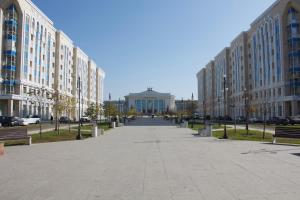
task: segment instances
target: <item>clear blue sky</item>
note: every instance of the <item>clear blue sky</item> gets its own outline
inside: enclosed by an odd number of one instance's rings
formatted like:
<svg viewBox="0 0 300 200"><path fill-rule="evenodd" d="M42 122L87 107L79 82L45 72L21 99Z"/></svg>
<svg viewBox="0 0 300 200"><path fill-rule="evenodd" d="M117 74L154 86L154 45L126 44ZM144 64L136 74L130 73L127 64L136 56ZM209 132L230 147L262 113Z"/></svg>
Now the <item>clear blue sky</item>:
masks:
<svg viewBox="0 0 300 200"><path fill-rule="evenodd" d="M196 73L212 59L242 31L248 29L251 22L276 0L83 0L32 0L54 23L56 27L67 33L77 45L81 48L101 66L106 71L105 90L105 100L110 92L113 99L118 99L131 92L141 92L150 86L160 92L170 92L175 95L177 99L190 98L192 93L197 97L197 84Z"/></svg>

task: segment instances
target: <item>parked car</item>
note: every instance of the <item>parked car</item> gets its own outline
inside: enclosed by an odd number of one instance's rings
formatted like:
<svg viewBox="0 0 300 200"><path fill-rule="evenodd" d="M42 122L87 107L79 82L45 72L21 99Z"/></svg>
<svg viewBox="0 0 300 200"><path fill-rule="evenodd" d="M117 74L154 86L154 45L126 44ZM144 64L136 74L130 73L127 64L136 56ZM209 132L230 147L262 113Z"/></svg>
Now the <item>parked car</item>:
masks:
<svg viewBox="0 0 300 200"><path fill-rule="evenodd" d="M89 117L85 116L83 116L83 118L82 116L80 120L82 121L80 122L87 123L91 121Z"/></svg>
<svg viewBox="0 0 300 200"><path fill-rule="evenodd" d="M71 121L71 119L70 118L66 116L62 116L61 118L60 116L59 122L62 123L70 123Z"/></svg>
<svg viewBox="0 0 300 200"><path fill-rule="evenodd" d="M249 120L250 123L262 123L265 121L261 118L255 117L251 118Z"/></svg>
<svg viewBox="0 0 300 200"><path fill-rule="evenodd" d="M2 120L2 125L5 126L16 126L20 125L20 118L16 117L4 117Z"/></svg>
<svg viewBox="0 0 300 200"><path fill-rule="evenodd" d="M294 117L290 117L294 122L296 124L300 124L300 116L292 116Z"/></svg>
<svg viewBox="0 0 300 200"><path fill-rule="evenodd" d="M227 121L232 121L233 119L229 116L225 116L224 120L225 119Z"/></svg>
<svg viewBox="0 0 300 200"><path fill-rule="evenodd" d="M240 116L236 118L236 121L239 122L245 122L246 120L247 119L243 116Z"/></svg>
<svg viewBox="0 0 300 200"><path fill-rule="evenodd" d="M5 117L4 116L0 116L0 126L1 126Z"/></svg>
<svg viewBox="0 0 300 200"><path fill-rule="evenodd" d="M277 117L273 117L265 122L268 124L283 125L288 125L289 123L288 119L284 118Z"/></svg>
<svg viewBox="0 0 300 200"><path fill-rule="evenodd" d="M29 121L28 121L23 118L18 118L19 124L21 126L28 126L30 124Z"/></svg>
<svg viewBox="0 0 300 200"><path fill-rule="evenodd" d="M293 125L297 124L296 123L296 122L293 118L289 117L286 118L288 122L288 124Z"/></svg>
<svg viewBox="0 0 300 200"><path fill-rule="evenodd" d="M41 122L41 118L37 115L32 115L34 116L27 116L26 118L22 118L26 123L31 124L39 124Z"/></svg>

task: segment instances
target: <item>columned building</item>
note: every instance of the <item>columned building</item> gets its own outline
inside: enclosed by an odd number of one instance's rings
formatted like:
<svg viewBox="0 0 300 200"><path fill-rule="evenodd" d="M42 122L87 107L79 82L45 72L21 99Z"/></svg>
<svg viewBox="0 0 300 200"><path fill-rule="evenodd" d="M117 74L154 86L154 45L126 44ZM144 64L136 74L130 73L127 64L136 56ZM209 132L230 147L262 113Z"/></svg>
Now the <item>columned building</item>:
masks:
<svg viewBox="0 0 300 200"><path fill-rule="evenodd" d="M77 80L78 74L82 75L82 90L85 110L90 102L103 103L103 81L105 74L103 70L94 63L91 60L83 51L76 48L72 40L62 31L57 31L52 21L38 8L33 4L31 0L1 0L0 3L0 93L0 115L9 116L17 116L24 117L28 115L38 115L45 119L49 119L51 115L54 116L53 106L58 98L65 96L72 98L77 97ZM81 59L82 61L76 62Z"/></svg>
<svg viewBox="0 0 300 200"><path fill-rule="evenodd" d="M174 112L175 110L175 96L170 94L171 93L160 93L155 91L151 88L149 88L145 91L140 93L131 93L127 96L125 96L125 100L126 102L125 104L129 107L126 109L130 110L132 108L136 109L137 112L141 114L160 114L170 112Z"/></svg>
<svg viewBox="0 0 300 200"><path fill-rule="evenodd" d="M227 96L228 101L227 109L230 109L229 115L233 116L245 116L263 118L268 118L276 116L281 117L300 115L300 0L277 0L263 13L252 23L248 31L243 32L232 41L229 50L229 65L226 66L228 91ZM207 86L208 72L211 68L206 66L206 86L203 82L202 78L197 73L199 91L207 89L206 93L212 89ZM206 98L205 102L207 102L208 94L199 93L199 105ZM213 85L220 85L220 77L214 77L212 83L208 81ZM218 70L217 63L219 58L215 58L215 70ZM204 108L209 109L209 105Z"/></svg>

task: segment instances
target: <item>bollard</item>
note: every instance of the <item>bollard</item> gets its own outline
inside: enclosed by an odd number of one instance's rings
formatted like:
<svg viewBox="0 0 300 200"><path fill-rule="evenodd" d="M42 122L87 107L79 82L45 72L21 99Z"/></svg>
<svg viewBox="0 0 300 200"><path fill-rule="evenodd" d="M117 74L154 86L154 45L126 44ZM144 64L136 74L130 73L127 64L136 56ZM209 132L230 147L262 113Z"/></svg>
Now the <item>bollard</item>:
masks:
<svg viewBox="0 0 300 200"><path fill-rule="evenodd" d="M4 143L0 143L0 156L3 155L4 155Z"/></svg>
<svg viewBox="0 0 300 200"><path fill-rule="evenodd" d="M98 130L97 126L93 126L92 129L92 137L97 138L98 136Z"/></svg>

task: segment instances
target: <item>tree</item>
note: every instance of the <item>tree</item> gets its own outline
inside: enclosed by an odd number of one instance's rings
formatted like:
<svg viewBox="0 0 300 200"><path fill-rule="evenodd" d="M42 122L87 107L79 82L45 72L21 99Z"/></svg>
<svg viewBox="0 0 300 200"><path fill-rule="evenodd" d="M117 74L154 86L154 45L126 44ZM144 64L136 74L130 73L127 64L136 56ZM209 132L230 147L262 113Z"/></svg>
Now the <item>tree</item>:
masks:
<svg viewBox="0 0 300 200"><path fill-rule="evenodd" d="M113 117L117 116L118 112L116 106L114 105L110 102L106 104L105 103L104 109L105 107L105 111L104 113L106 117L110 118L111 116Z"/></svg>
<svg viewBox="0 0 300 200"><path fill-rule="evenodd" d="M132 108L128 111L128 115L131 116L136 116L137 115L137 111L136 110L134 107L130 107Z"/></svg>
<svg viewBox="0 0 300 200"><path fill-rule="evenodd" d="M97 120L97 118L100 112L100 108L99 105L94 104L96 103L91 103L87 109L85 113L85 115L89 117L89 118L93 120Z"/></svg>
<svg viewBox="0 0 300 200"><path fill-rule="evenodd" d="M189 116L191 116L196 112L197 108L197 103L194 101L192 101L188 103L187 107L187 111L186 111Z"/></svg>
<svg viewBox="0 0 300 200"><path fill-rule="evenodd" d="M67 115L70 120L71 118L72 113L75 114L76 110L76 98L72 97L68 97L68 95L65 99L65 110ZM69 127L69 134L71 130L70 122L71 122L69 119L68 123Z"/></svg>
<svg viewBox="0 0 300 200"><path fill-rule="evenodd" d="M58 92L55 92L53 95L52 100L53 98L54 102L53 108L55 112L55 130L58 131L58 135L59 133L59 125L58 120L59 118L62 114L65 109L66 104L65 97L63 95L59 95Z"/></svg>

